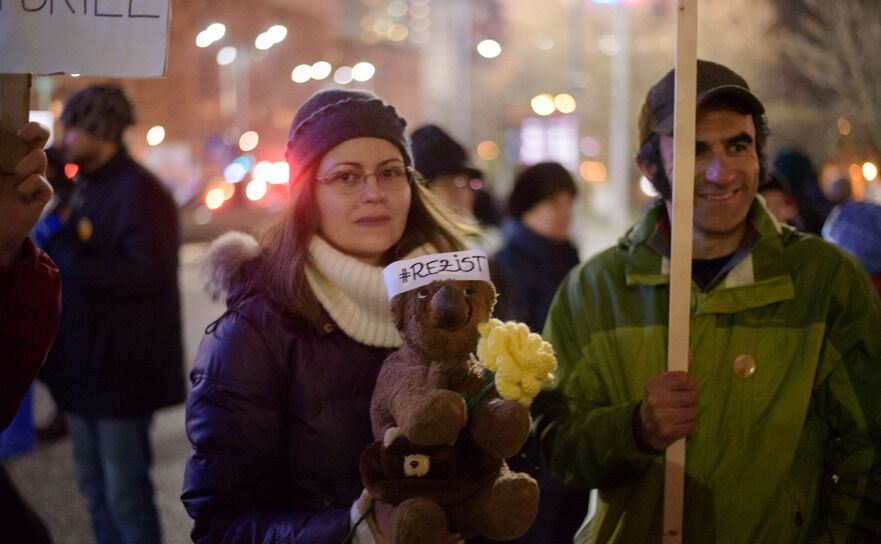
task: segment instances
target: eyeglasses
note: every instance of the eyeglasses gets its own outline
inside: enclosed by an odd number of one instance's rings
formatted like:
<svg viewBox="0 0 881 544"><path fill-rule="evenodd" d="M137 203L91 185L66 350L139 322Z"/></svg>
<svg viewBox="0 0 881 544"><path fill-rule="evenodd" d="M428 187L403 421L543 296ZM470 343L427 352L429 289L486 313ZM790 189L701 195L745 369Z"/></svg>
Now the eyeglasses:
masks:
<svg viewBox="0 0 881 544"><path fill-rule="evenodd" d="M397 165L383 168L373 173L365 173L358 170L350 169L335 171L324 177L315 180L325 184L342 194L352 194L359 193L366 185L368 177L373 176L382 191L394 191L403 189L410 181L413 168Z"/></svg>

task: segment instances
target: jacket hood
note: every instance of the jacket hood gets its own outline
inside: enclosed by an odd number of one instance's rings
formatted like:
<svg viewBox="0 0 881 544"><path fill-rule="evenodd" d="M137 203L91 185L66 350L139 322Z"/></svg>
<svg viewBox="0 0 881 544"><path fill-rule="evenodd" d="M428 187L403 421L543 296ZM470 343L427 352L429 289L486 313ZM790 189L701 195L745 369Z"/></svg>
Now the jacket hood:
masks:
<svg viewBox="0 0 881 544"><path fill-rule="evenodd" d="M205 280L205 289L213 300L217 300L228 290L245 263L258 257L261 251L260 245L253 236L239 231L230 231L215 239L209 247L202 265L202 273Z"/></svg>

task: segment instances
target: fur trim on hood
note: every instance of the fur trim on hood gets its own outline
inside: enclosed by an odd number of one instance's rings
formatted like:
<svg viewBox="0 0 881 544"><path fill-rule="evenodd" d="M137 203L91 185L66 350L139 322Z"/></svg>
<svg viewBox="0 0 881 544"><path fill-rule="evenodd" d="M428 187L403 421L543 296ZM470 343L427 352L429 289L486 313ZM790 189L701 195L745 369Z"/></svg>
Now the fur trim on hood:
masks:
<svg viewBox="0 0 881 544"><path fill-rule="evenodd" d="M218 300L229 288L233 279L239 272L244 263L259 256L261 248L256 239L250 235L239 231L230 231L215 239L207 250L202 266L202 274L205 279L205 289L214 301Z"/></svg>

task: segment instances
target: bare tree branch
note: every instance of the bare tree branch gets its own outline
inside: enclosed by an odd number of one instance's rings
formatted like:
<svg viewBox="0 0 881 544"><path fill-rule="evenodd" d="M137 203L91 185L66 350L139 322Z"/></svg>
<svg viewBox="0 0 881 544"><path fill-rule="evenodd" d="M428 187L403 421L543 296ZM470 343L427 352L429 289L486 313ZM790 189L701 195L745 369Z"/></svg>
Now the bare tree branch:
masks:
<svg viewBox="0 0 881 544"><path fill-rule="evenodd" d="M794 30L788 31L786 55L790 58L795 68L814 85L827 91L835 100L829 106L847 116L858 131L868 135L875 150L881 152L881 62L879 59L877 38L881 35L881 3L876 0L850 0L834 3L834 8L827 0L801 0L807 11L794 24Z"/></svg>

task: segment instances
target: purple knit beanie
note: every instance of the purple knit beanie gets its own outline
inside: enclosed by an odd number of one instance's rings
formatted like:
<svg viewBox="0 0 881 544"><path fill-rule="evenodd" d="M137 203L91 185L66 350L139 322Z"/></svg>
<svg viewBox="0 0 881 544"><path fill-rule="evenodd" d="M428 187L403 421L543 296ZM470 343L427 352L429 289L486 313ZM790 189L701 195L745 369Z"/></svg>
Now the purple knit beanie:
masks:
<svg viewBox="0 0 881 544"><path fill-rule="evenodd" d="M328 151L346 140L359 137L374 137L384 139L395 145L401 151L406 166L413 165L409 139L406 132L406 121L398 115L394 107L385 103L382 99L366 91L339 89L329 89L315 93L300 108L291 123L285 156L290 168L290 181L295 182L317 160Z"/></svg>
<svg viewBox="0 0 881 544"><path fill-rule="evenodd" d="M65 105L59 119L60 123L66 126L77 127L94 136L107 140L117 142L121 141L124 130L135 122L133 106L122 89L112 84L92 86L81 90L72 96Z"/></svg>

